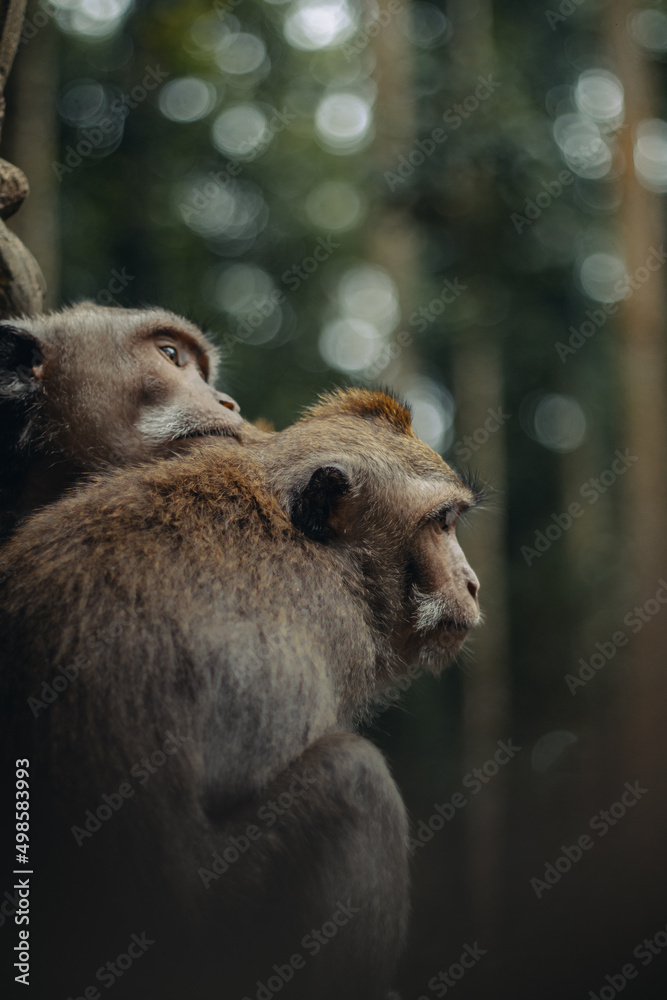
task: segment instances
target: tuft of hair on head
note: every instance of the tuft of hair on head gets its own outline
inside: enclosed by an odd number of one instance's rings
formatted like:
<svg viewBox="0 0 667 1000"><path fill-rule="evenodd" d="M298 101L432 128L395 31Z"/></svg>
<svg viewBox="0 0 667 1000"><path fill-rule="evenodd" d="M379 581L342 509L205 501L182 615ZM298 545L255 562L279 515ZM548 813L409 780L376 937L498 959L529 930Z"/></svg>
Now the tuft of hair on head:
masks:
<svg viewBox="0 0 667 1000"><path fill-rule="evenodd" d="M321 395L318 402L307 408L303 413L302 420L326 417L345 416L360 417L364 419L380 419L390 424L393 428L406 435L414 436L411 421L411 412L409 406L388 391L359 388L340 389Z"/></svg>

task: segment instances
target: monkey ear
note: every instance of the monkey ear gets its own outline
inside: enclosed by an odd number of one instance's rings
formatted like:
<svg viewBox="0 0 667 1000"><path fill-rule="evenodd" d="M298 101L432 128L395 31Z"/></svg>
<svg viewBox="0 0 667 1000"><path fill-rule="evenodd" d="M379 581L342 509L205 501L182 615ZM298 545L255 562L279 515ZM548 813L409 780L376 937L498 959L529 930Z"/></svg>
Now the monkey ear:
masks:
<svg viewBox="0 0 667 1000"><path fill-rule="evenodd" d="M0 323L0 394L6 397L22 397L29 393L37 377L36 368L44 363L44 359L39 340L32 334L9 323Z"/></svg>
<svg viewBox="0 0 667 1000"><path fill-rule="evenodd" d="M313 472L307 485L301 490L293 495L290 506L290 515L293 525L312 540L327 543L335 534L335 529L330 523L336 507L342 496L350 491L350 482L346 472L341 466L331 464L318 468Z"/></svg>

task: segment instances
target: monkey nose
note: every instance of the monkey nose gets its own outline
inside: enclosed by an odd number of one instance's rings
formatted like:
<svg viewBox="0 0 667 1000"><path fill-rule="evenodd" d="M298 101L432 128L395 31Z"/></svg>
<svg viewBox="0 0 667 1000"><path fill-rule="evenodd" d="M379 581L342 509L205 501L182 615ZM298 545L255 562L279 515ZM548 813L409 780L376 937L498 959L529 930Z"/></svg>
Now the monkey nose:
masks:
<svg viewBox="0 0 667 1000"><path fill-rule="evenodd" d="M469 593L474 600L477 601L480 584L478 579L472 568L466 565L467 588Z"/></svg>
<svg viewBox="0 0 667 1000"><path fill-rule="evenodd" d="M237 402L230 397L223 393L219 392L217 394L219 402L226 408L233 411L233 412L240 413L240 407Z"/></svg>

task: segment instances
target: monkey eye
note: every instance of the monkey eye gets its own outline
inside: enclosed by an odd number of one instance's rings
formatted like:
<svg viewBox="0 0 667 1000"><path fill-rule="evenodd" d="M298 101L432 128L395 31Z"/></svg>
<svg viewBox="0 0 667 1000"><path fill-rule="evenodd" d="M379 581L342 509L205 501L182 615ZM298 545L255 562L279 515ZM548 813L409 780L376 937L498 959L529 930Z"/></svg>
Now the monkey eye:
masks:
<svg viewBox="0 0 667 1000"><path fill-rule="evenodd" d="M449 509L443 511L437 515L435 522L443 533L447 533L455 527L458 517L458 511L454 509Z"/></svg>
<svg viewBox="0 0 667 1000"><path fill-rule="evenodd" d="M179 365L179 361L180 361L178 349L172 344L163 344L158 346L160 351L174 364Z"/></svg>
<svg viewBox="0 0 667 1000"><path fill-rule="evenodd" d="M203 352L197 356L187 347L181 344L176 344L172 341L165 342L161 343L157 340L156 345L169 361L180 368L185 368L188 364L193 363L202 379L208 383L208 358Z"/></svg>

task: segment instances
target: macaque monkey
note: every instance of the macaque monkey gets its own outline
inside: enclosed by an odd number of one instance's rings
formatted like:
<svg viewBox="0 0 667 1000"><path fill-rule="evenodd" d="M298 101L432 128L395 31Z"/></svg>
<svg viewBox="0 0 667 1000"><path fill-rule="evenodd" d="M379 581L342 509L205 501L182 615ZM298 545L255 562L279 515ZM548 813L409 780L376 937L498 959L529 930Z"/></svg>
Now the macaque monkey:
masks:
<svg viewBox="0 0 667 1000"><path fill-rule="evenodd" d="M19 527L0 558L3 678L5 761L30 760L31 805L40 871L40 909L34 913L34 952L52 947L55 959L44 964L47 1000L77 998L114 975L105 968L136 933L151 942L115 986L119 996L168 1000L265 1000L275 994L305 1000L389 1000L408 920L408 828L403 801L381 753L354 729L386 687L417 660L436 673L454 656L479 619L478 582L455 537L456 522L481 496L413 433L408 409L384 393L352 388L326 397L288 429L232 446L209 440L182 456L98 477Z"/></svg>
<svg viewBox="0 0 667 1000"><path fill-rule="evenodd" d="M4 427L0 441L0 539L10 534L17 520L58 497L85 474L110 467L128 465L166 455L187 446L192 439L206 435L235 436L242 422L236 402L214 388L218 360L216 349L194 325L166 310L106 308L85 302L53 314L0 322L0 418Z"/></svg>

